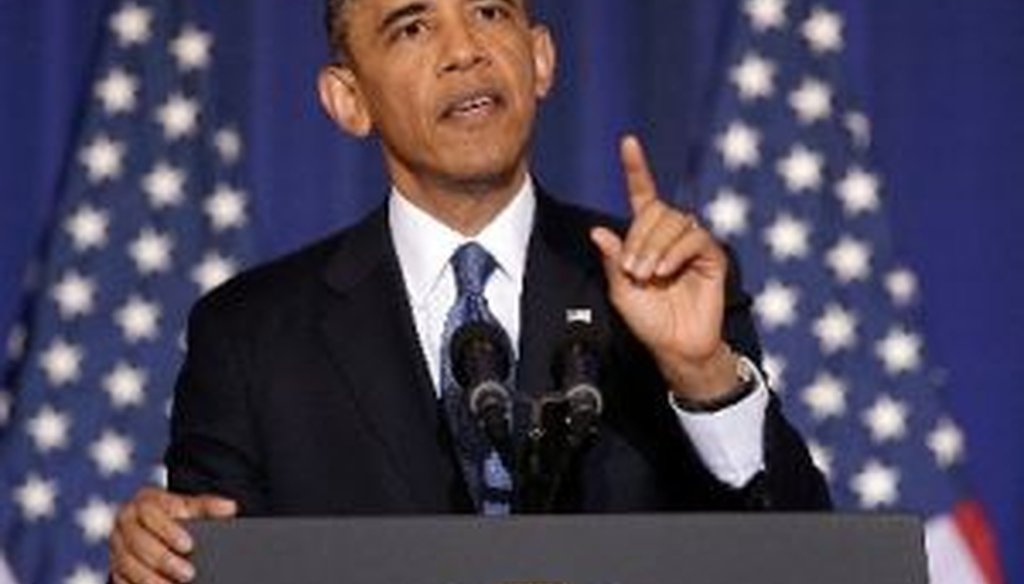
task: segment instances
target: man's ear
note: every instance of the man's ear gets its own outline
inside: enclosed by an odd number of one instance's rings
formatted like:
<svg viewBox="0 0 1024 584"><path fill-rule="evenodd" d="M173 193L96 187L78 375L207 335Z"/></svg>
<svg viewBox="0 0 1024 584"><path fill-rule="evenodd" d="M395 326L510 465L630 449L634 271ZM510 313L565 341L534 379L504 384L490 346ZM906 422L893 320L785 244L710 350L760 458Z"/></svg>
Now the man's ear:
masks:
<svg viewBox="0 0 1024 584"><path fill-rule="evenodd" d="M373 127L372 119L366 106L366 102L355 74L350 68L342 65L328 65L321 69L318 78L318 89L321 105L332 120L347 132L356 137L362 138L368 136Z"/></svg>
<svg viewBox="0 0 1024 584"><path fill-rule="evenodd" d="M553 38L548 28L543 25L535 25L532 30L533 53L535 77L535 94L537 98L543 98L548 95L554 83L557 66L557 52Z"/></svg>

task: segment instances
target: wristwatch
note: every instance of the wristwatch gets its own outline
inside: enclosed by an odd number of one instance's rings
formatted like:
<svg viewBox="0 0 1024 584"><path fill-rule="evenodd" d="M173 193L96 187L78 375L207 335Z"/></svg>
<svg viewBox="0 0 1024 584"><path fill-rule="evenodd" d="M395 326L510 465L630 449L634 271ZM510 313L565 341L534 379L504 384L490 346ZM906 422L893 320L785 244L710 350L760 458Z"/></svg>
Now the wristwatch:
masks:
<svg viewBox="0 0 1024 584"><path fill-rule="evenodd" d="M736 387L725 394L708 400L694 400L682 397L674 393L669 394L673 404L680 409L692 413L714 413L725 409L740 402L754 392L758 386L758 375L754 364L745 356L736 354L736 375L739 382Z"/></svg>

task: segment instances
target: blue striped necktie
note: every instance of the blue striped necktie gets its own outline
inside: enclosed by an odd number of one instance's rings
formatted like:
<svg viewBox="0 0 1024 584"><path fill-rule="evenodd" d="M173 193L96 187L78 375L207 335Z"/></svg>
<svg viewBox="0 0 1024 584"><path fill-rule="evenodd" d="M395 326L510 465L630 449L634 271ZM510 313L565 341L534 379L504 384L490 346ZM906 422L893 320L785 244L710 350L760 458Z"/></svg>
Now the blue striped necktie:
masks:
<svg viewBox="0 0 1024 584"><path fill-rule="evenodd" d="M442 363L441 376L442 396L456 450L469 490L480 512L485 515L506 515L510 512L513 486L511 475L469 412L462 390L457 383L451 369L449 346L452 336L464 323L481 321L501 327L487 306L484 290L487 281L496 267L495 259L479 244L471 242L458 247L451 260L456 282L457 296L447 315L442 340Z"/></svg>

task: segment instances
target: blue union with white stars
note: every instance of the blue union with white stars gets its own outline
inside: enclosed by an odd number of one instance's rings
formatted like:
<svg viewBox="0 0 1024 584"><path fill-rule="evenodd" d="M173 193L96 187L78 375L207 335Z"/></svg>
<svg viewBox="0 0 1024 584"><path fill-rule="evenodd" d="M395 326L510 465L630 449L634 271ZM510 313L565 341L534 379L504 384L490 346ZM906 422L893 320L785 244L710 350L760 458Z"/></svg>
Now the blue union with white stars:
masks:
<svg viewBox="0 0 1024 584"><path fill-rule="evenodd" d="M164 448L170 394L181 353L181 334L187 309L198 296L233 275L247 258L248 197L239 183L243 143L238 130L215 114L209 79L215 44L213 37L187 15L188 2L153 0L120 3L108 17L104 54L98 59L76 149L67 164L60 201L45 251L27 291L22 321L10 338L0 403L0 540L5 558L18 582L86 584L106 581L107 542L117 505L144 484L163 481L159 462Z"/></svg>
<svg viewBox="0 0 1024 584"><path fill-rule="evenodd" d="M927 365L918 324L918 285L913 272L897 260L890 239L883 183L870 162L870 126L841 80L844 18L826 2L748 0L742 3L734 44L719 97L714 129L699 188L702 202L699 211L715 233L739 254L765 350L765 366L790 415L809 438L814 460L827 477L839 507L866 510L913 510L929 516L947 512L961 497L951 472L964 457L963 434L938 405L938 374Z"/></svg>

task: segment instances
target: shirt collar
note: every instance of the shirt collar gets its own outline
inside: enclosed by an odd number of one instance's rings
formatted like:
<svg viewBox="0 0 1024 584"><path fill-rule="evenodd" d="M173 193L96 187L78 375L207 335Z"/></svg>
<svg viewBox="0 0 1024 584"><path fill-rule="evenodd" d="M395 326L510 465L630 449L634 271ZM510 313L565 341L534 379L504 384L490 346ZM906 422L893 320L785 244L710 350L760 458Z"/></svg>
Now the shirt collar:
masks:
<svg viewBox="0 0 1024 584"><path fill-rule="evenodd" d="M410 298L414 306L422 304L441 280L455 250L464 243L475 241L484 247L494 258L498 265L497 271L517 286L521 284L525 270L527 251L536 205L535 187L531 177L527 177L522 187L494 219L474 237L467 237L452 229L409 201L396 187L392 188L389 204L389 227Z"/></svg>

